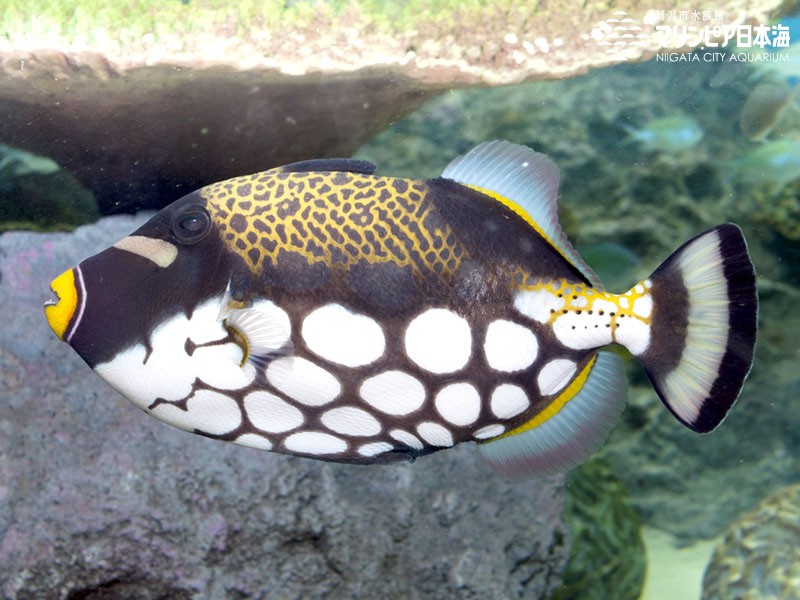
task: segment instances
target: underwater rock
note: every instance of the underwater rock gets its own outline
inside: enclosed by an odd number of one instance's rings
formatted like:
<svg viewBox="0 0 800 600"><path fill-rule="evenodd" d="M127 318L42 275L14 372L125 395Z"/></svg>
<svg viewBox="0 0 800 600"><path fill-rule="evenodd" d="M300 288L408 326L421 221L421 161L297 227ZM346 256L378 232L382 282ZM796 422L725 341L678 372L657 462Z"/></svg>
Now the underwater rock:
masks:
<svg viewBox="0 0 800 600"><path fill-rule="evenodd" d="M723 539L716 548L704 575L702 600L735 600L746 598L769 600L796 598L800 587L800 485L792 485L781 489L764 500L753 510L745 514L728 528Z"/></svg>
<svg viewBox="0 0 800 600"><path fill-rule="evenodd" d="M20 4L9 9L0 24L0 113L4 142L53 158L94 193L103 214L145 207L158 208L202 185L302 159L351 154L359 145L433 95L454 87L508 84L528 80L570 77L598 67L649 58L663 46L651 16L665 6L653 0L594 2L580 10L562 3L452 3L421 10L417 2L286 2L200 3L164 1L144 12L134 1L114 2L100 11L76 1L74 10L63 10L57 2L45 9ZM714 5L731 26L780 14L781 0L727 0ZM637 29L636 43L627 43L619 29L626 13ZM670 51L680 50L671 40Z"/></svg>
<svg viewBox="0 0 800 600"><path fill-rule="evenodd" d="M76 261L103 248L139 226L148 215L108 217L69 234L3 233L0 237L0 305L6 318L0 333L0 456L0 596L7 598L327 598L334 597L487 598L548 597L559 584L569 550L567 532L561 520L562 477L509 484L492 475L469 445L418 460L416 464L368 467L337 465L261 452L179 432L146 417L92 374L83 362L49 332L41 307L51 277Z"/></svg>

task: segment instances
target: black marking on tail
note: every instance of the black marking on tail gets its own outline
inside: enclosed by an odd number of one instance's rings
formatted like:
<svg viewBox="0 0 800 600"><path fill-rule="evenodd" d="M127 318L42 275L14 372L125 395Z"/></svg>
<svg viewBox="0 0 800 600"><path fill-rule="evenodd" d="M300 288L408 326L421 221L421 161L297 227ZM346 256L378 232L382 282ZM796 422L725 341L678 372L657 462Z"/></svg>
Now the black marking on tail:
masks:
<svg viewBox="0 0 800 600"><path fill-rule="evenodd" d="M647 373L661 399L678 420L691 429L701 433L710 432L720 424L735 403L752 364L757 328L757 296L754 271L741 230L735 224L724 224L702 233L680 247L651 276L654 305L650 347L640 357Z"/></svg>

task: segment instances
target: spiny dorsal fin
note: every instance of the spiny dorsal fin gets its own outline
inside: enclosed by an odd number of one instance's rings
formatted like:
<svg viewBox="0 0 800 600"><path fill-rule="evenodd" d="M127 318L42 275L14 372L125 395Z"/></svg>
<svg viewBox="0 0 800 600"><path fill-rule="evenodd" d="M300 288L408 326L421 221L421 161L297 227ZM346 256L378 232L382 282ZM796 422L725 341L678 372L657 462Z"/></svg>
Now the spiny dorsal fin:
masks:
<svg viewBox="0 0 800 600"><path fill-rule="evenodd" d="M346 158L323 158L319 159L312 159L292 163L273 169L273 171L285 173L292 172L346 172L370 175L374 173L377 169L376 165L366 160Z"/></svg>
<svg viewBox="0 0 800 600"><path fill-rule="evenodd" d="M558 220L557 207L557 196L559 177L558 167L546 156L527 147L504 141L493 141L480 144L464 155L452 161L442 172L443 177L477 189L505 204L520 215L541 235L597 289L603 289L600 280L582 259L567 239Z"/></svg>

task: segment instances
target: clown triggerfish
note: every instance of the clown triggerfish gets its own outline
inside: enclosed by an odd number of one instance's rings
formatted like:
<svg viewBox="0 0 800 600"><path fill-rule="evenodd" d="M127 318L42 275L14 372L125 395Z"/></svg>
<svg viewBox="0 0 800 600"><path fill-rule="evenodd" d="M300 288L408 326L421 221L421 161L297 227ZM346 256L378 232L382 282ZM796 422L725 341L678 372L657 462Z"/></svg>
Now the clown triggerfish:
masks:
<svg viewBox="0 0 800 600"><path fill-rule="evenodd" d="M732 408L750 368L756 336L757 302L754 271L741 230L731 223L714 227L684 244L651 275L623 294L608 293L568 242L557 220L556 201L559 171L552 161L538 152L506 142L488 142L452 162L437 179L423 180L375 176L372 163L346 159L311 160L213 184L178 199L125 239L58 276L51 285L57 299L44 306L49 325L100 376L142 410L180 429L257 448L339 462L372 463L420 456L467 441L476 441L488 465L508 478L566 470L584 460L601 445L623 411L626 395L623 358L606 347L620 345L640 360L661 399L680 422L696 432L712 431Z"/></svg>

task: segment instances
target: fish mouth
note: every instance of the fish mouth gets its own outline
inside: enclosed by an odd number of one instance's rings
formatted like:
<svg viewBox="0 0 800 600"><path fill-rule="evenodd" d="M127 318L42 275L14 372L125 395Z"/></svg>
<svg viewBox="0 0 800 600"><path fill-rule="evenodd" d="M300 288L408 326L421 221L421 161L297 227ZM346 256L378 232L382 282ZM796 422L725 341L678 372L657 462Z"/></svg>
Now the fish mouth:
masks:
<svg viewBox="0 0 800 600"><path fill-rule="evenodd" d="M50 298L43 303L43 307L56 306L60 302L60 298L57 292L54 290L52 284L50 287L50 291L53 297Z"/></svg>
<svg viewBox="0 0 800 600"><path fill-rule="evenodd" d="M55 298L51 298L44 303L44 311L50 327L59 338L68 342L70 337L64 337L71 323L73 332L78 323L73 323L82 308L82 298L76 285L80 280L80 269L77 267L66 271L53 280L50 286L51 292Z"/></svg>

